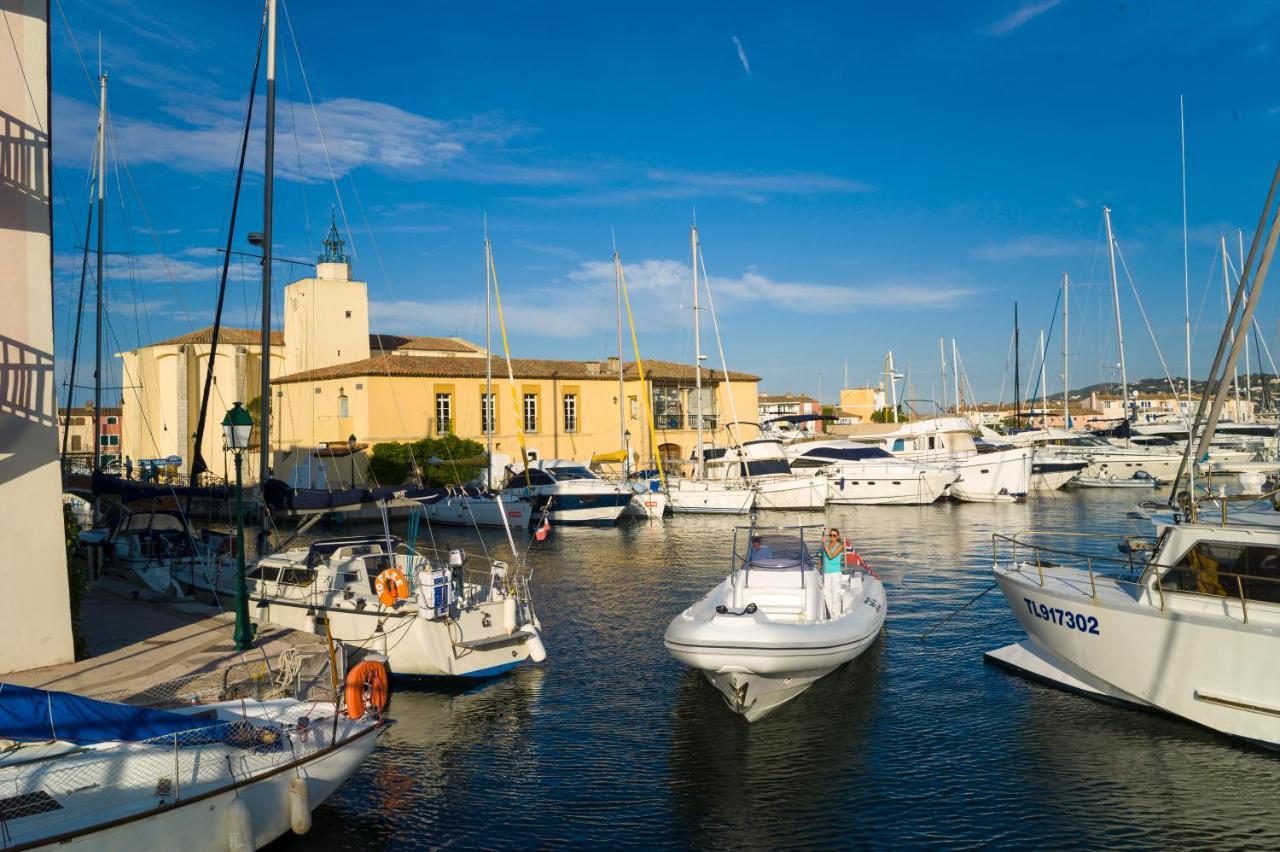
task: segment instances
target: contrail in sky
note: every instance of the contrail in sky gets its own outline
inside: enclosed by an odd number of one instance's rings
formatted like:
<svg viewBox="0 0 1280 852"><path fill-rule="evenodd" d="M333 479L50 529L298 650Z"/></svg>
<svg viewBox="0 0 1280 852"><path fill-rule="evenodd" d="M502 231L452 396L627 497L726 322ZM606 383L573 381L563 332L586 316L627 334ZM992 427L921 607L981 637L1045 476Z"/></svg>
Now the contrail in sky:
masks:
<svg viewBox="0 0 1280 852"><path fill-rule="evenodd" d="M751 70L749 62L743 46L737 35L731 37L736 48L738 57L743 68L747 75L751 77Z"/></svg>

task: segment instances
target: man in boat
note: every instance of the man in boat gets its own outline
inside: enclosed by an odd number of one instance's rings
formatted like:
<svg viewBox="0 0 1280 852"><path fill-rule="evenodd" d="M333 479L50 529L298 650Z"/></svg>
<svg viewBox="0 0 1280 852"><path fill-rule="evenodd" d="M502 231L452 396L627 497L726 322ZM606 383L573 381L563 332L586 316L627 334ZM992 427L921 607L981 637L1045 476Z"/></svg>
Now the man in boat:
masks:
<svg viewBox="0 0 1280 852"><path fill-rule="evenodd" d="M764 545L760 536L753 536L751 540L751 549L746 561L749 564L760 560L774 558L770 548Z"/></svg>

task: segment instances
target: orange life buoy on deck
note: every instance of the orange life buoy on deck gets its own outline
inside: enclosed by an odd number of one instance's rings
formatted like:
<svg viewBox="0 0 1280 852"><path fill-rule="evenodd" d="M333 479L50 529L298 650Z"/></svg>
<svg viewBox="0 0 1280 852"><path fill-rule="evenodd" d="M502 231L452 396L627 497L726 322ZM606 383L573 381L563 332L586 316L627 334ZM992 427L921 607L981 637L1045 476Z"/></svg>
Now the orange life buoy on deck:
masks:
<svg viewBox="0 0 1280 852"><path fill-rule="evenodd" d="M345 684L345 695L348 715L353 719L360 719L365 714L366 701L380 712L387 706L389 698L389 680L387 668L383 663L366 659L352 668L348 673ZM366 688L369 692L366 699Z"/></svg>
<svg viewBox="0 0 1280 852"><path fill-rule="evenodd" d="M409 597L409 585L404 573L397 568L393 567L384 570L377 575L375 582L375 590L380 600L384 606L391 607L398 601Z"/></svg>

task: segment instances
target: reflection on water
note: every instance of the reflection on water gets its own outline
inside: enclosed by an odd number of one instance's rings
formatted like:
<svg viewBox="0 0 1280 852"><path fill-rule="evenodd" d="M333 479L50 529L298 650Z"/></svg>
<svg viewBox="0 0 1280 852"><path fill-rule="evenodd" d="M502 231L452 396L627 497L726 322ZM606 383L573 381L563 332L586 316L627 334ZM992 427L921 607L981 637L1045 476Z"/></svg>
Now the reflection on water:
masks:
<svg viewBox="0 0 1280 852"><path fill-rule="evenodd" d="M1181 721L1088 700L1023 680L982 663L982 653L1019 638L1020 632L998 591L990 591L991 533L1036 529L1144 533L1149 529L1125 517L1132 493L1096 491L1013 504L832 508L825 520L846 532L885 581L889 596L885 635L860 658L824 679L774 714L752 725L729 712L715 688L668 657L660 639L668 621L719 581L728 566L733 519L680 517L607 529L560 529L533 549L534 589L550 659L488 684L444 689L398 684L389 716L395 719L366 766L317 813L311 835L282 846L331 849L438 847L480 849L595 844L655 847L990 845L1039 848L1090 843L1151 847L1280 845L1272 791L1280 780L1280 757L1240 747ZM472 533L436 530L436 544L482 552L482 542ZM505 554L502 536L486 532L483 546ZM766 513L760 523L794 522L794 513ZM973 604L946 622L941 620L976 597Z"/></svg>

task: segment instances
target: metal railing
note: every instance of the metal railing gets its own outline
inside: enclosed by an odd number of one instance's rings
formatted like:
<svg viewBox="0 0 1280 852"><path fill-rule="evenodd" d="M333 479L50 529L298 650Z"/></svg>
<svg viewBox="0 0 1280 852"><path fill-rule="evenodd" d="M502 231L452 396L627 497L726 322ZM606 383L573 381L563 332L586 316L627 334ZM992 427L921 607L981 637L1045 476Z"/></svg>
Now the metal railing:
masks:
<svg viewBox="0 0 1280 852"><path fill-rule="evenodd" d="M997 533L992 536L993 563L1001 564L1001 541L1010 551L1009 563L1016 572L1034 563L1041 589L1045 586L1045 569L1060 567L1059 563L1045 559L1043 554L1068 557L1083 562L1090 584L1090 599L1097 600L1097 579L1101 577L1121 585L1133 586L1141 591L1147 589L1147 578L1156 575L1152 585L1159 601L1160 611L1165 611L1165 592L1240 600L1244 624L1249 622L1247 601L1252 600L1256 603L1280 603L1280 578L1247 574L1192 564L1191 559L1175 564L1159 563L1150 558L1135 560L1133 550L1126 550L1123 558L1027 542L1019 537L1040 535L1069 538L1082 538L1132 542L1134 537L1121 535L1101 536L1093 533L1052 531L1026 531L1011 535ZM1253 583L1261 583L1274 590L1268 597L1251 596L1246 592ZM1165 589L1165 583L1172 572L1177 572L1178 585L1194 585L1194 589L1183 588ZM1123 577L1097 571L1099 562L1104 566L1125 567ZM1152 545L1151 556L1159 552L1160 541ZM1030 552L1030 556L1020 556L1020 550ZM1229 585L1234 585L1234 595L1227 590Z"/></svg>

